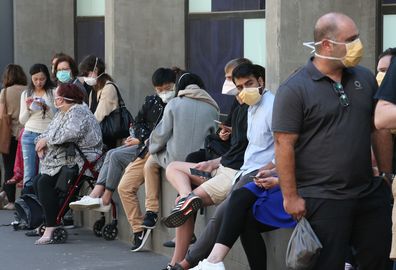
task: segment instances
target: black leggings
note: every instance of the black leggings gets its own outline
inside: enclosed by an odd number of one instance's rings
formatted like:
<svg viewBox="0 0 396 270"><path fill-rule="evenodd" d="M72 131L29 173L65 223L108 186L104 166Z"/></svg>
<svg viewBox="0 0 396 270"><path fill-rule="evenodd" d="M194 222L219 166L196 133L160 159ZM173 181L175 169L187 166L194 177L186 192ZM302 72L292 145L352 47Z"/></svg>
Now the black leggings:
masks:
<svg viewBox="0 0 396 270"><path fill-rule="evenodd" d="M12 178L13 176L13 172L15 160L16 156L17 144L18 143L15 137L11 137L10 149L9 154L3 154L3 158L5 170L5 177L4 181L6 181ZM3 186L3 190L4 190L7 196L9 202L14 203L15 201L16 184L7 184L4 182Z"/></svg>
<svg viewBox="0 0 396 270"><path fill-rule="evenodd" d="M267 269L266 247L263 239L260 233L274 230L278 228L267 225L261 223L256 220L252 212L252 207L257 198L251 191L245 188L241 188L232 192L227 209L226 210L219 234L216 242L225 245L230 248L234 245L239 236L241 236L241 241L248 259L250 268L254 270L263 270Z"/></svg>
<svg viewBox="0 0 396 270"><path fill-rule="evenodd" d="M37 195L41 204L42 204L45 217L45 225L48 227L52 227L56 226L56 218L58 214L59 210L60 200L58 193L55 189L57 179L57 175L53 176L48 176L50 175L43 174L36 179L38 180L33 183L36 185Z"/></svg>

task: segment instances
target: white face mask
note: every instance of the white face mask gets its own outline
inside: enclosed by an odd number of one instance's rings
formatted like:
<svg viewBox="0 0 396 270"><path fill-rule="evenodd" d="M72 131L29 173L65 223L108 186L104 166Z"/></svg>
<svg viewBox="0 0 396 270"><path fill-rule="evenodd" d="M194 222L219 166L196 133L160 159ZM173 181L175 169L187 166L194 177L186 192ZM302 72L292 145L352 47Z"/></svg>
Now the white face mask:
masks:
<svg viewBox="0 0 396 270"><path fill-rule="evenodd" d="M90 86L95 86L97 84L97 80L100 76L104 74L104 73L100 74L99 76L95 77L83 77L85 83Z"/></svg>
<svg viewBox="0 0 396 270"><path fill-rule="evenodd" d="M228 80L226 79L223 84L222 90L222 94L227 95L233 95L235 96L238 92L238 91L234 83L230 80Z"/></svg>
<svg viewBox="0 0 396 270"><path fill-rule="evenodd" d="M171 99L175 97L175 91L164 91L160 93L158 93L158 95L162 100L164 103L168 103Z"/></svg>

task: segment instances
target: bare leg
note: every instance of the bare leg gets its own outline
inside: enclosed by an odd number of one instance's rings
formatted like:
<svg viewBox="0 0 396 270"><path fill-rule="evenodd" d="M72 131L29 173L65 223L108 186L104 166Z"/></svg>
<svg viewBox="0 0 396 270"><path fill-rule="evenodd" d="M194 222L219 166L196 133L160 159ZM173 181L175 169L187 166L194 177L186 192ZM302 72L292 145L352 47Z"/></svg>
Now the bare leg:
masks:
<svg viewBox="0 0 396 270"><path fill-rule="evenodd" d="M102 196L105 191L105 187L102 185L95 185L94 189L91 192L89 196L93 198L98 198Z"/></svg>
<svg viewBox="0 0 396 270"><path fill-rule="evenodd" d="M101 196L104 205L109 205L110 203L112 198L113 192L107 189L106 188L102 196L102 198Z"/></svg>
<svg viewBox="0 0 396 270"><path fill-rule="evenodd" d="M50 242L52 235L52 234L55 229L55 227L46 227L44 233L41 238L37 239L35 243L36 245L47 244Z"/></svg>
<svg viewBox="0 0 396 270"><path fill-rule="evenodd" d="M230 250L231 249L227 246L219 243L216 243L207 259L210 263L215 263L222 262Z"/></svg>
<svg viewBox="0 0 396 270"><path fill-rule="evenodd" d="M187 252L194 230L194 223L195 221L193 216L192 216L181 226L176 228L176 235L175 248L172 259L170 264L172 265L183 260Z"/></svg>
<svg viewBox="0 0 396 270"><path fill-rule="evenodd" d="M172 162L167 166L166 173L167 179L178 192L182 198L191 193L191 184L199 185L203 183L203 180L199 177L190 175L190 169L196 165L195 163L179 162Z"/></svg>
<svg viewBox="0 0 396 270"><path fill-rule="evenodd" d="M203 202L203 205L207 206L214 205L214 203L211 198L205 190L201 187L197 187L197 188L193 190L193 193L201 198Z"/></svg>

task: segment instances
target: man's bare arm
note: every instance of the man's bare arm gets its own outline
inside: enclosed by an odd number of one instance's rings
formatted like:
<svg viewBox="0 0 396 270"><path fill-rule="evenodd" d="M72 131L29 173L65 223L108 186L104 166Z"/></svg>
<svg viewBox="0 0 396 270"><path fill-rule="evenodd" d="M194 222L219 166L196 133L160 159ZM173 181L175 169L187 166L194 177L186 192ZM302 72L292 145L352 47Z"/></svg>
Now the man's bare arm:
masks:
<svg viewBox="0 0 396 270"><path fill-rule="evenodd" d="M291 214L295 219L300 219L305 213L305 201L298 195L295 174L295 152L294 147L296 142L298 138L298 134L284 133L277 132L274 134L275 140L275 148L276 166L279 176L279 181L283 196L284 200L284 207L287 213Z"/></svg>

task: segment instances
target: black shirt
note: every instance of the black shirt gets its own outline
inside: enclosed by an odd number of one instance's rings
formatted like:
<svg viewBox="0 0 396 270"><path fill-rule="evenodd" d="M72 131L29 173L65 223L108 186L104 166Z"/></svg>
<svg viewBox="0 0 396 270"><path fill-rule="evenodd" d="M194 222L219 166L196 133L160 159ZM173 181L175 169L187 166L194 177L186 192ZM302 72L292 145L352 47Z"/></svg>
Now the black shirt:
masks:
<svg viewBox="0 0 396 270"><path fill-rule="evenodd" d="M393 57L390 66L389 66L383 81L382 81L381 85L378 90L376 95L375 98L383 100L396 104L396 62L395 57Z"/></svg>
<svg viewBox="0 0 396 270"><path fill-rule="evenodd" d="M237 170L243 165L244 159L244 153L248 144L247 135L247 111L249 106L245 104L240 105L239 103L233 107L231 122L232 129L231 136L231 144L230 148L221 158L221 164L225 167L231 168Z"/></svg>
<svg viewBox="0 0 396 270"><path fill-rule="evenodd" d="M320 72L310 60L306 65L291 76L282 84L276 94L274 106L272 125L274 132L281 132L299 134L295 147L295 156L296 166L295 171L298 191L301 196L306 197L334 199L344 199L357 198L365 195L374 188L371 164L371 141L372 119L374 107L374 94L377 88L376 80L369 70L360 66L344 69L341 82L350 102L349 107L342 107L339 96L333 87L334 81Z"/></svg>

